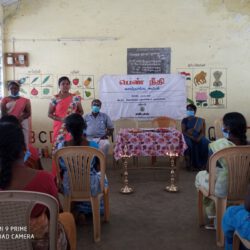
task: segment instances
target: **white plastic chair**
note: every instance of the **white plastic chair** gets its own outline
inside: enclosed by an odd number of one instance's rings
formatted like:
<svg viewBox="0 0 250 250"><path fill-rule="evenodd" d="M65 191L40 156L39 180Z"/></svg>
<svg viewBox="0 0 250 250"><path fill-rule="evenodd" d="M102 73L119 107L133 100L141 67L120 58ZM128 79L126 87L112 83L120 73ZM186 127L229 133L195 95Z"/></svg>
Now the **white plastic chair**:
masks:
<svg viewBox="0 0 250 250"><path fill-rule="evenodd" d="M240 243L242 243L248 250L250 247L250 241L247 240L242 238L237 231L234 233L233 240L233 250L240 250Z"/></svg>
<svg viewBox="0 0 250 250"><path fill-rule="evenodd" d="M5 235L10 239L1 240L0 245L0 250L11 250L15 249L22 250L27 250L32 249L32 239L13 239L13 235L20 234L22 235L27 234L31 235L30 230L30 217L33 207L37 204L41 204L47 207L49 211L50 216L49 225L49 245L50 249L57 249L57 234L58 208L58 203L56 199L50 195L42 193L29 191L0 191L0 224L4 231L0 233ZM24 230L19 231L13 227L15 226L20 227L24 227ZM27 227L27 231L25 230Z"/></svg>
<svg viewBox="0 0 250 250"><path fill-rule="evenodd" d="M228 205L232 204L236 205L244 203L244 201L250 179L250 146L235 146L233 147L225 148L218 151L212 155L209 159L209 190L206 190L203 186L199 187L198 192L198 213L199 225L201 226L205 225L204 218L203 197L207 197L215 202L216 214L216 236L217 244L220 248L224 246L224 235L222 229L222 219L227 206ZM228 171L228 193L226 197L222 198L215 195L216 173L217 161L223 159L225 160Z"/></svg>
<svg viewBox="0 0 250 250"><path fill-rule="evenodd" d="M99 150L92 147L86 146L70 146L62 148L55 152L55 160L57 165L57 169L58 179L60 179L60 172L59 159L62 158L65 164L69 178L69 187L70 191L69 195L64 195L64 210L70 212L71 210L71 203L75 201L87 201L91 202L93 218L94 240L96 242L100 241L101 226L100 219L100 198L103 197L104 203L104 221L109 222L109 188L104 188L104 182L106 167L105 155ZM91 162L94 157L98 157L100 161L100 171L101 175L100 180L100 193L96 196L91 196L90 178L90 174Z"/></svg>

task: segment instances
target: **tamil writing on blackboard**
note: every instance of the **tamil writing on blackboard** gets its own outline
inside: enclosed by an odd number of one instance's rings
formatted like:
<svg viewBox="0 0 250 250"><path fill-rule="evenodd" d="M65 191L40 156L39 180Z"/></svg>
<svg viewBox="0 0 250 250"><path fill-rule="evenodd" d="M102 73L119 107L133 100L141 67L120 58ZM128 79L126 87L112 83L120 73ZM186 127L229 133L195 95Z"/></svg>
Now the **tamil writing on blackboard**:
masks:
<svg viewBox="0 0 250 250"><path fill-rule="evenodd" d="M165 74L170 73L171 49L169 48L129 48L127 51L127 73L130 74Z"/></svg>

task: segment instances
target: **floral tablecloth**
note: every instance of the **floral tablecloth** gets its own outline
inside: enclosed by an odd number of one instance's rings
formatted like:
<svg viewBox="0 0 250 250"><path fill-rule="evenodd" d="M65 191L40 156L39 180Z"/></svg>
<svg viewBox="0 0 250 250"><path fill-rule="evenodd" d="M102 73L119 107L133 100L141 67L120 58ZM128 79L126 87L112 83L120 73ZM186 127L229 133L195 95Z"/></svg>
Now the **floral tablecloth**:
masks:
<svg viewBox="0 0 250 250"><path fill-rule="evenodd" d="M182 133L174 128L165 128L163 129L121 129L116 137L116 141L114 151L114 157L116 160L120 159L122 154L124 154L124 149L127 150L127 154L131 155L142 156L163 156L167 153L175 153L179 155L183 155L187 147ZM126 144L126 149L124 148Z"/></svg>

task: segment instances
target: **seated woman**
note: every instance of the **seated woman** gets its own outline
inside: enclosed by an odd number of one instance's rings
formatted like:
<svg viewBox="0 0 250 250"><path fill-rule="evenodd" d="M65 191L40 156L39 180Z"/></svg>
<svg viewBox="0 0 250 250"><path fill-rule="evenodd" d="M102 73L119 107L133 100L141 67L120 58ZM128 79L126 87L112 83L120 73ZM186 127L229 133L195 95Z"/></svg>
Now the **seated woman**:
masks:
<svg viewBox="0 0 250 250"><path fill-rule="evenodd" d="M241 114L237 112L232 112L224 115L223 120L223 134L225 138L219 139L209 144L209 156L216 152L224 148L231 147L237 145L246 145L247 143L246 130L247 126L245 117ZM222 158L217 164L216 173L215 195L219 197L225 197L227 194L227 174L228 176L227 167L225 163ZM203 187L208 190L209 186L209 175L208 170L200 171L196 176L195 184L196 188ZM204 200L206 212L209 217L213 217L215 214L214 207L214 203L209 199L207 198Z"/></svg>
<svg viewBox="0 0 250 250"><path fill-rule="evenodd" d="M249 186L248 191L248 192L245 199L245 204L243 205L235 206L231 206L227 209L225 213L222 221L222 225L223 231L225 235L225 250L232 250L233 238L234 232L237 231L240 236L244 239L250 241L250 188ZM247 249L243 246L241 246L240 249Z"/></svg>
<svg viewBox="0 0 250 250"><path fill-rule="evenodd" d="M187 117L183 119L181 124L182 126L182 132L184 136L188 148L185 153L187 168L187 169L191 170L198 170L205 169L207 161L208 155L208 147L209 141L205 136L205 123L204 119L195 116L197 108L194 104L190 104L186 106L187 112Z"/></svg>
<svg viewBox="0 0 250 250"><path fill-rule="evenodd" d="M25 153L24 160L26 166L36 169L41 170L43 169L42 166L38 150L35 148L34 148L32 144L28 144L28 147ZM0 118L0 123L10 123L15 124L21 128L22 128L22 126L18 119L15 116L11 115L5 115Z"/></svg>
<svg viewBox="0 0 250 250"><path fill-rule="evenodd" d="M1 171L0 180L0 190L17 190L34 191L49 194L58 199L57 187L56 186L53 177L48 172L41 170L35 170L25 166L24 161L24 157L26 149L26 146L23 133L21 128L15 124L6 122L0 123L0 167ZM40 205L36 205L32 211L30 223L30 228L36 239L32 243L34 249L48 249L48 212L45 206ZM71 249L76 249L76 230L73 218L70 213L63 213L59 215L58 232L58 249L68 249L70 243ZM65 231L73 232L73 234L68 234L69 244L68 243ZM62 226L66 224L67 228Z"/></svg>
<svg viewBox="0 0 250 250"><path fill-rule="evenodd" d="M65 126L67 131L71 134L72 138L71 140L63 142L59 144L57 149L64 147L71 146L88 146L98 148L98 144L93 141L88 141L82 132L86 129L86 124L84 120L80 114L74 113L65 118ZM99 158L95 157L92 162L91 167L90 174L90 178L91 192L92 196L96 196L100 191L100 175L99 168L100 164L99 162ZM62 159L60 163L63 189L63 194L69 194L69 181L68 177L67 170ZM92 212L91 206L90 202L77 202L75 205L74 210L76 213L91 214ZM101 200L100 207L101 212L103 215L104 208L103 204L103 200ZM108 188L108 181L105 175L104 186Z"/></svg>

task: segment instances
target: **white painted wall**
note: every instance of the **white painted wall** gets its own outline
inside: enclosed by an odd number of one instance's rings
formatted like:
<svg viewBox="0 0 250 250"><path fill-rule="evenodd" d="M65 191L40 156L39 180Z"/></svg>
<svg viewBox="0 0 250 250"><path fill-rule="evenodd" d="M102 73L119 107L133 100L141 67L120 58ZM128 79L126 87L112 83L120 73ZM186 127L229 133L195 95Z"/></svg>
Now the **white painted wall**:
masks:
<svg viewBox="0 0 250 250"><path fill-rule="evenodd" d="M189 64L204 64L208 68L227 68L227 109L198 109L198 115L206 118L207 126L211 125L214 119L229 111L241 111L250 123L249 101L250 81L249 71L250 65L250 1L220 0L131 0L100 0L96 1L90 0L21 0L20 5L14 14L5 21L5 52L28 52L30 56L30 66L26 68L6 68L5 80L16 78L18 74L38 71L42 73L63 74L68 74L73 71L78 71L82 74L94 75L96 88L98 79L104 74L126 74L127 67L126 62L127 48L160 47L171 47L172 51L171 69L173 73L179 68L187 68ZM33 129L37 132L41 130L49 131L52 127L52 120L47 119L48 100L32 100L33 120ZM85 112L90 111L90 101L82 101ZM72 41L56 41L62 37L73 38ZM92 40L76 41L79 37L93 38ZM108 37L112 40L101 41L103 37ZM5 9L5 13L8 13L9 8ZM37 142L37 146L42 146Z"/></svg>

